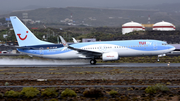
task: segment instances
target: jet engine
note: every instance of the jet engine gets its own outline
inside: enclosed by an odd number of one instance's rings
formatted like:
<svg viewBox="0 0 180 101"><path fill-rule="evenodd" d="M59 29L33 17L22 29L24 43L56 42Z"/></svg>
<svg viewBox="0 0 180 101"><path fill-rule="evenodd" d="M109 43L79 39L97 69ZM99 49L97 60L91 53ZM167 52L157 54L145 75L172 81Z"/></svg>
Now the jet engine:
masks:
<svg viewBox="0 0 180 101"><path fill-rule="evenodd" d="M102 58L103 61L109 61L118 60L119 58L118 53L116 52L110 52L108 53L103 53Z"/></svg>

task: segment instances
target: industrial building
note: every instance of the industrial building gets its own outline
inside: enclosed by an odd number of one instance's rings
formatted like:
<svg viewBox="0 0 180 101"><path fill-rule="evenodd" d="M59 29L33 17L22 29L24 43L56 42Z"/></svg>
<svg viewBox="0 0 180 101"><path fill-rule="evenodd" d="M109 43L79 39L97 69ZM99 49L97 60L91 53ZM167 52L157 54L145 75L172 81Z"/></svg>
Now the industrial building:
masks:
<svg viewBox="0 0 180 101"><path fill-rule="evenodd" d="M129 33L135 31L141 31L139 30L145 31L145 27L141 24L136 22L131 21L131 22L126 23L122 25L122 34L125 35L123 34Z"/></svg>
<svg viewBox="0 0 180 101"><path fill-rule="evenodd" d="M153 30L164 31L174 31L175 30L175 26L171 23L163 21L161 22L159 22L153 25Z"/></svg>

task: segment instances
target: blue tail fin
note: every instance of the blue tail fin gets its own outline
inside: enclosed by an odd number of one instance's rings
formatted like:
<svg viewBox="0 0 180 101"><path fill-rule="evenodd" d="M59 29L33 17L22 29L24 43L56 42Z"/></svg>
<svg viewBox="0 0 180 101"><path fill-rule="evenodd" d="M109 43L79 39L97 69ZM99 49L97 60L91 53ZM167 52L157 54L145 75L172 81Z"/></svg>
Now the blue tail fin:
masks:
<svg viewBox="0 0 180 101"><path fill-rule="evenodd" d="M53 44L51 43L39 40L25 25L21 22L19 18L15 16L12 16L10 17L13 28L14 29L15 35L17 39L19 46L31 46L38 45L49 44Z"/></svg>

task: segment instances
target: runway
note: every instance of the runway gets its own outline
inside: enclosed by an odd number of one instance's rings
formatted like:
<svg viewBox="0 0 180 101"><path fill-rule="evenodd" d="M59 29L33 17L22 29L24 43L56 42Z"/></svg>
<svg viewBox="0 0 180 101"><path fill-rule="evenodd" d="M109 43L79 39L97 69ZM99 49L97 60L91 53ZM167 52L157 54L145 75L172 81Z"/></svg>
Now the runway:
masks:
<svg viewBox="0 0 180 101"><path fill-rule="evenodd" d="M180 63L97 63L96 65L92 65L87 63L74 63L76 64L71 63L67 64L69 63L64 64L66 63L61 63L57 64L57 63L54 64L50 63L52 64L44 63L46 64L38 63L40 64L36 63L36 64L27 63L25 64L0 64L0 67L180 67Z"/></svg>

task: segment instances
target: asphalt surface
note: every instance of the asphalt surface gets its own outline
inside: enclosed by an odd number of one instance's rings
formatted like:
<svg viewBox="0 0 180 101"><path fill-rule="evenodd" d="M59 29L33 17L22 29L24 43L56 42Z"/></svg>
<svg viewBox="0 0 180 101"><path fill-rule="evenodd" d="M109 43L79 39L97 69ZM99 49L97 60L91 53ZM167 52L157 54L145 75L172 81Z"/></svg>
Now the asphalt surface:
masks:
<svg viewBox="0 0 180 101"><path fill-rule="evenodd" d="M0 62L0 67L179 67L180 65L180 63L97 63L96 65L92 65L87 63L73 63L75 64L71 63L58 63L60 64L54 63L56 64L50 63L51 64L44 63L46 64L41 63L31 64L32 63L20 64L1 64Z"/></svg>

